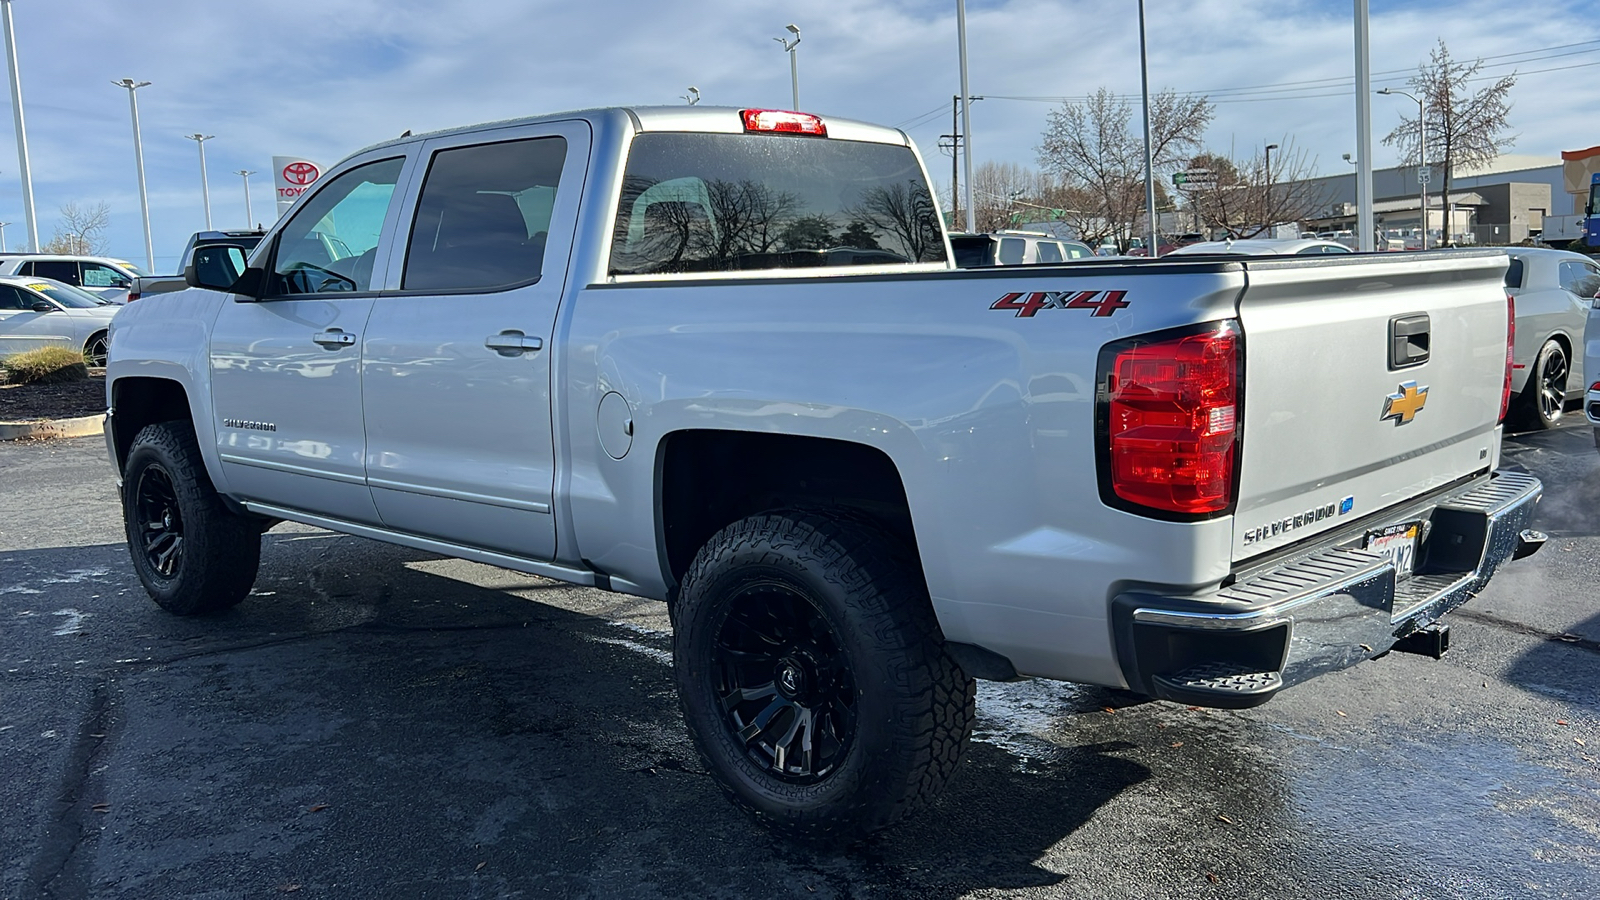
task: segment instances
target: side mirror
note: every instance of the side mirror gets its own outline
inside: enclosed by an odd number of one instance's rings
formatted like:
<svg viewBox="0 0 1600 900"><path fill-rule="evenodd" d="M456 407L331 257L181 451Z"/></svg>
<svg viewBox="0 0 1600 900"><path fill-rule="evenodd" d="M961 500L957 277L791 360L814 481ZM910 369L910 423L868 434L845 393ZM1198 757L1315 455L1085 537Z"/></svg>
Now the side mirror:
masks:
<svg viewBox="0 0 1600 900"><path fill-rule="evenodd" d="M237 294L244 294L253 298L258 295L262 270L246 268L244 252L239 247L220 245L197 249L184 272L185 281L188 286Z"/></svg>
<svg viewBox="0 0 1600 900"><path fill-rule="evenodd" d="M39 300L33 303L31 307L33 311L41 313L48 313L57 311L57 307L47 301Z"/></svg>

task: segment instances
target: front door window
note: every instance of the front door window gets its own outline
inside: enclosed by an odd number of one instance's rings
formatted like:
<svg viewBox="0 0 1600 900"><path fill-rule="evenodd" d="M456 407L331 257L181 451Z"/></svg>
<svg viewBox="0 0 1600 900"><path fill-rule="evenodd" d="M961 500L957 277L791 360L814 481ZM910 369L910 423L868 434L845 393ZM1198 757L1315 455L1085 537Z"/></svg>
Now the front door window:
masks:
<svg viewBox="0 0 1600 900"><path fill-rule="evenodd" d="M363 165L341 174L315 194L280 233L274 267L266 292L270 296L372 291L373 265L384 221L404 160L390 159Z"/></svg>

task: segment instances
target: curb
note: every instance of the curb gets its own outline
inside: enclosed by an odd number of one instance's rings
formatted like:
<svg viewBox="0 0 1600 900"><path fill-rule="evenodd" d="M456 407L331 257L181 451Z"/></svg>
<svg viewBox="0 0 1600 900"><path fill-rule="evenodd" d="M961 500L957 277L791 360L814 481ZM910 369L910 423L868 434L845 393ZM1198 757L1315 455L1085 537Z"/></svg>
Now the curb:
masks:
<svg viewBox="0 0 1600 900"><path fill-rule="evenodd" d="M33 439L70 438L104 434L105 413L91 416L31 422L0 422L0 441Z"/></svg>

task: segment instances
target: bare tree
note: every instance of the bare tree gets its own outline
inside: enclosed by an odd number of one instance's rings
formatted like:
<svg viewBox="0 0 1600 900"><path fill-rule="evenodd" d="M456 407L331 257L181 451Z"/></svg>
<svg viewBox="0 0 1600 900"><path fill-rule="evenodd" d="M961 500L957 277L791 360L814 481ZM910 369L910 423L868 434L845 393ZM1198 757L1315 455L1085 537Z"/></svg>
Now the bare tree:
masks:
<svg viewBox="0 0 1600 900"><path fill-rule="evenodd" d="M1020 212L1025 218L1032 215L1027 210L1051 209L1045 200L1052 186L1050 177L1014 162L998 163L990 161L977 166L973 176L974 216L975 225L980 232L996 231L1012 226Z"/></svg>
<svg viewBox="0 0 1600 900"><path fill-rule="evenodd" d="M1326 203L1325 192L1313 182L1316 160L1286 137L1281 139L1269 172L1265 152L1260 150L1247 159L1239 160L1209 152L1192 157L1187 165L1190 170L1210 170L1215 183L1181 189L1200 224L1234 239L1251 238L1267 233L1277 224L1298 223L1314 217Z"/></svg>
<svg viewBox="0 0 1600 900"><path fill-rule="evenodd" d="M853 220L873 227L894 237L908 260L915 262L937 260L942 252L942 234L932 195L921 178L868 188L862 192L860 202L854 207L843 211Z"/></svg>
<svg viewBox="0 0 1600 900"><path fill-rule="evenodd" d="M81 206L75 202L66 202L60 208L60 218L54 235L42 248L43 252L70 255L99 255L105 251L104 233L109 224L109 207L103 202L90 206Z"/></svg>
<svg viewBox="0 0 1600 900"><path fill-rule="evenodd" d="M1113 236L1125 247L1144 213L1144 150L1142 128L1135 129L1132 104L1103 87L1081 103L1067 102L1050 114L1037 151L1041 165L1057 177L1062 189L1075 190L1082 203L1074 204L1072 220L1083 240L1093 244ZM1207 98L1179 94L1169 89L1154 96L1151 109L1152 158L1156 167L1170 167L1198 148L1203 132L1215 113Z"/></svg>
<svg viewBox="0 0 1600 900"><path fill-rule="evenodd" d="M1419 126L1415 117L1402 117L1402 122L1382 142L1400 148L1406 165L1442 164L1441 201L1446 212L1454 167L1484 166L1515 143L1515 135L1508 135L1509 92L1516 83L1516 74L1504 76L1473 93L1470 88L1484 64L1481 57L1468 64L1454 60L1442 38L1426 64L1419 65L1417 74L1407 81L1425 104L1427 148L1419 148ZM1448 240L1449 222L1444 229Z"/></svg>

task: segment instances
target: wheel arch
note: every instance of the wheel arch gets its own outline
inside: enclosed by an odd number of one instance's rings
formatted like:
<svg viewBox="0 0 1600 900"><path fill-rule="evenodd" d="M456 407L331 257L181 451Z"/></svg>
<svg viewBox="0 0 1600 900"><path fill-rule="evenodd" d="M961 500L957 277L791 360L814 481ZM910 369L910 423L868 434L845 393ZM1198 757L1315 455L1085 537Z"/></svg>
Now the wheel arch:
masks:
<svg viewBox="0 0 1600 900"><path fill-rule="evenodd" d="M691 429L668 433L656 447L655 506L657 545L664 580L673 595L698 551L718 530L749 516L785 508L843 508L867 520L904 545L916 558L921 577L921 562L904 480L894 462L883 450L867 444L832 438L737 430Z"/></svg>
<svg viewBox="0 0 1600 900"><path fill-rule="evenodd" d="M146 426L165 421L182 420L194 427L191 399L185 386L176 380L160 377L131 376L116 379L112 384L109 397L112 414L107 421L109 444L115 454L114 463L119 474L124 470L129 449L136 435Z"/></svg>

